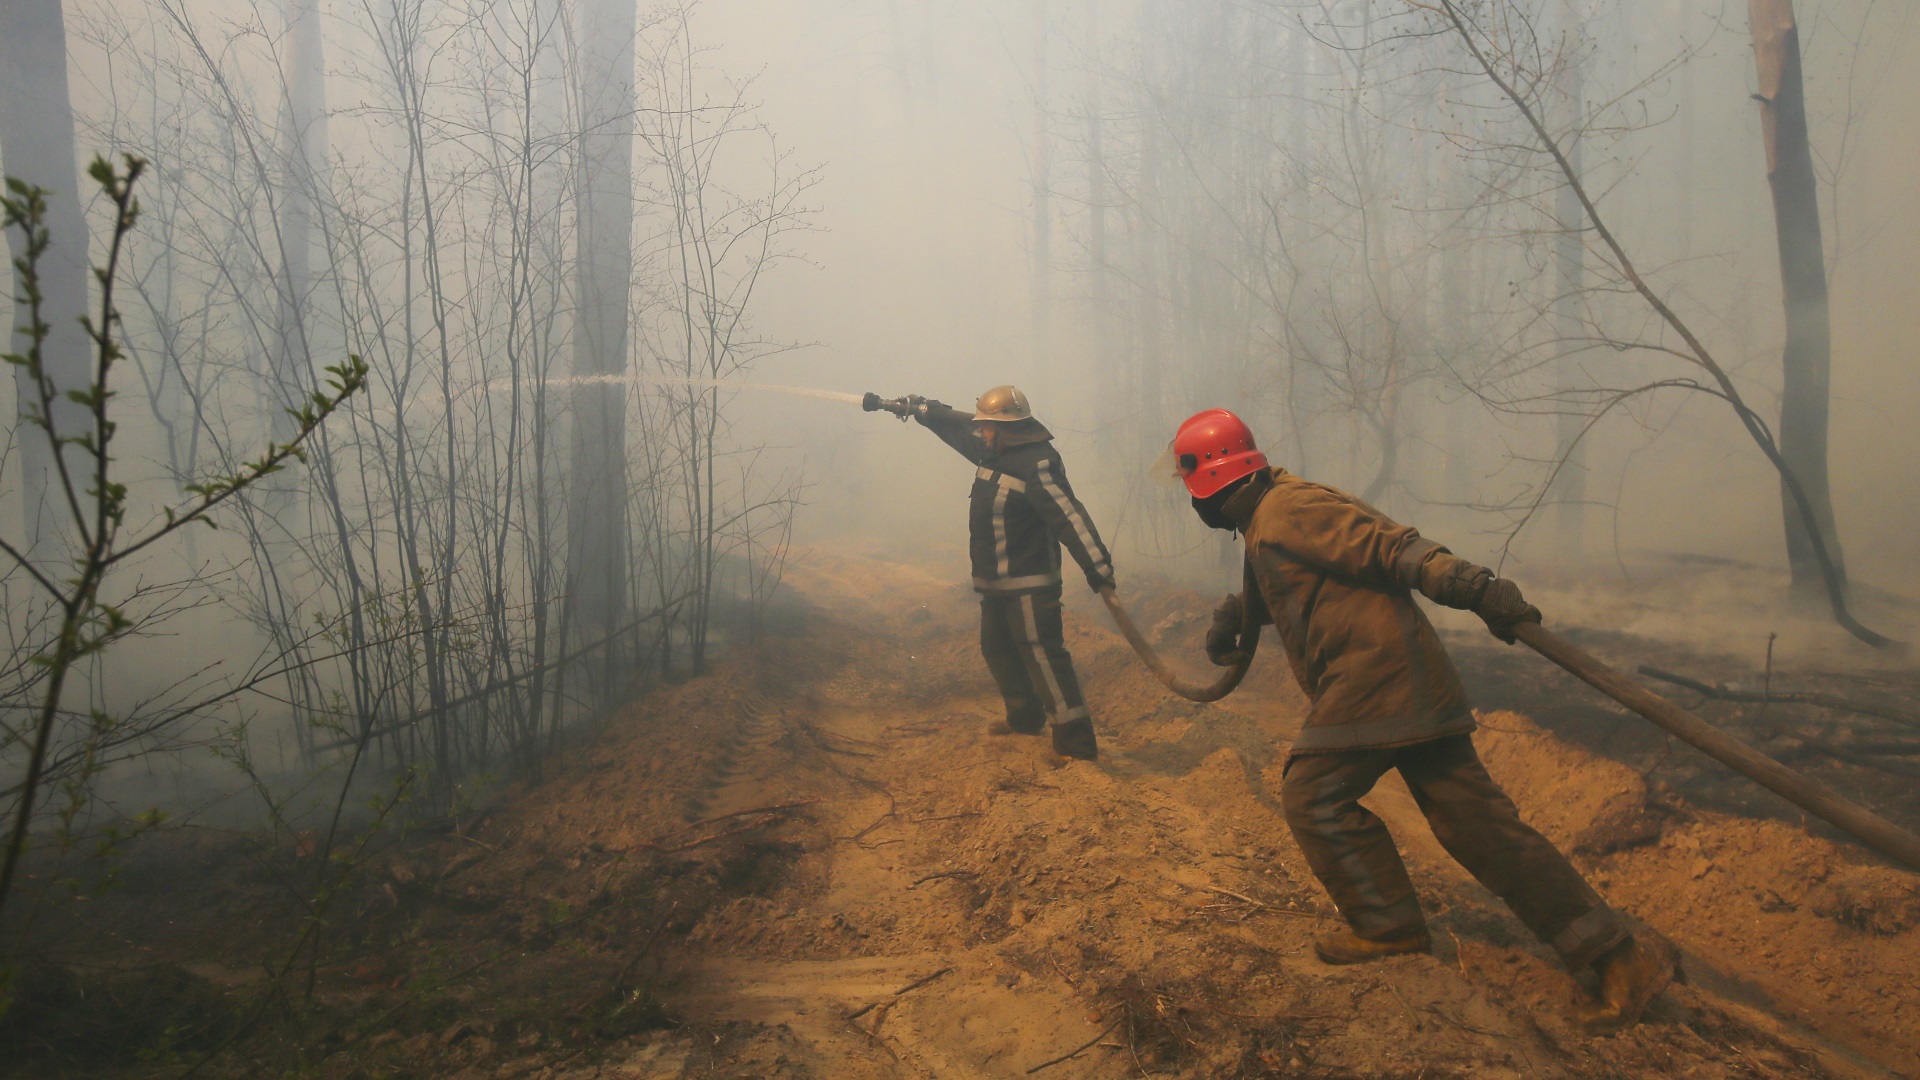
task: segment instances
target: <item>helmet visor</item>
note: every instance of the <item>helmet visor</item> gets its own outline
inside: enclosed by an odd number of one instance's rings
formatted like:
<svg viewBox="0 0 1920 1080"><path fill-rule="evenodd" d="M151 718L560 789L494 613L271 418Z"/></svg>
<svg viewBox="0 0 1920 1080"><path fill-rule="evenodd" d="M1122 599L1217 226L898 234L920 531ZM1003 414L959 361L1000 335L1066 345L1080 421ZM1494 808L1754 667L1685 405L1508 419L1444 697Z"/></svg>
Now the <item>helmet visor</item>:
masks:
<svg viewBox="0 0 1920 1080"><path fill-rule="evenodd" d="M1167 485L1184 487L1185 479L1197 469L1197 463L1190 454L1182 455L1176 452L1173 442L1170 441L1163 452L1157 457L1149 468L1149 478L1156 482Z"/></svg>

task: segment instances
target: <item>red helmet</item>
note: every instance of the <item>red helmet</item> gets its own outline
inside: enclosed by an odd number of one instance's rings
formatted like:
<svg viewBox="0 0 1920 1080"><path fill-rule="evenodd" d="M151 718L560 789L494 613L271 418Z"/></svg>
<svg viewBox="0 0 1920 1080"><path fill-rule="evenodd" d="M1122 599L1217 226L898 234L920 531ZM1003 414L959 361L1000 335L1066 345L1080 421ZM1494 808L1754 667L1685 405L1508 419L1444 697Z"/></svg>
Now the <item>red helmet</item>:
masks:
<svg viewBox="0 0 1920 1080"><path fill-rule="evenodd" d="M1251 431L1237 415L1224 409L1210 409L1194 415L1182 423L1171 443L1177 470L1193 498L1207 498L1232 483L1269 466L1266 457L1257 448Z"/></svg>

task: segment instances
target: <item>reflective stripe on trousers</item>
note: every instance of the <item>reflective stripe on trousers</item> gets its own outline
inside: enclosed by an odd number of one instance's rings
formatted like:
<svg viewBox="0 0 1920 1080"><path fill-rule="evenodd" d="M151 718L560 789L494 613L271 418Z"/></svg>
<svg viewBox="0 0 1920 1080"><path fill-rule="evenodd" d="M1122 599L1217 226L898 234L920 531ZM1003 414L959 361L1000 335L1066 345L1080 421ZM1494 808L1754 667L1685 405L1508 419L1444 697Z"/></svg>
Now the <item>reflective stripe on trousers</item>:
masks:
<svg viewBox="0 0 1920 1080"><path fill-rule="evenodd" d="M1071 657L1063 642L1060 599L1057 590L1014 596L982 595L981 649L1006 704L1009 721L1017 726L1037 724L1044 715L1056 723L1089 716Z"/></svg>

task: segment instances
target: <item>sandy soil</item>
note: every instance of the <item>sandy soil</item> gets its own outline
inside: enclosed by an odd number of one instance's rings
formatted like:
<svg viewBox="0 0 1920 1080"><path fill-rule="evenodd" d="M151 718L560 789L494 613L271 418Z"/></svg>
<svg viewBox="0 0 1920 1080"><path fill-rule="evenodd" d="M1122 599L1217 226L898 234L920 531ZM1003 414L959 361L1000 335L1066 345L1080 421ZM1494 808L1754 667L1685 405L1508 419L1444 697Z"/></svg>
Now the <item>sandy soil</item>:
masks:
<svg viewBox="0 0 1920 1080"><path fill-rule="evenodd" d="M1301 702L1270 655L1241 693L1214 707L1179 702L1151 681L1086 597L1069 597L1069 638L1103 733L1101 763L1061 762L1037 739L985 733L999 706L976 650L977 604L962 586L878 557L811 555L790 580L807 609L794 634L737 651L712 675L649 695L456 836L413 837L365 869L316 972L315 1004L298 1036L250 1034L207 1060L209 1074L273 1071L298 1042L312 1075L610 1078L747 1077L1858 1077L1920 1075L1920 879L1792 822L1696 804L1659 779L1510 710L1485 714L1481 751L1528 818L1573 855L1608 899L1679 945L1690 976L1628 1034L1588 1039L1567 1020L1586 990L1438 848L1405 790L1390 780L1369 800L1398 836L1437 932L1435 954L1337 970L1312 959L1310 938L1337 925L1272 804ZM291 911L268 884L235 882L237 864L288 872L298 855L240 854L237 844L205 844L187 881L127 899L95 921L243 997ZM1196 651L1204 599L1164 588L1130 601L1180 659ZM160 897L219 913L227 932L164 932ZM1492 645L1463 648L1467 670L1543 680ZM46 1075L94 1075L70 1049L36 1059ZM174 1063L199 1061L213 1045L169 1050Z"/></svg>

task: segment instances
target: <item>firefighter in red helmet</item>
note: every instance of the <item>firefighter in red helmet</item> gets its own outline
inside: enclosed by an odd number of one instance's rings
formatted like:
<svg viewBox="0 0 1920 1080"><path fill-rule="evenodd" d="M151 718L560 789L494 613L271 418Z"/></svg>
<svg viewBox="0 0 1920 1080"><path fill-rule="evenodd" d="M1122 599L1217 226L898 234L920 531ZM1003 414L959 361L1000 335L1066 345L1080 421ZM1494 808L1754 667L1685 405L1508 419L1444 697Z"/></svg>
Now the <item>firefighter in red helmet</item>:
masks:
<svg viewBox="0 0 1920 1080"><path fill-rule="evenodd" d="M1242 658L1238 637L1245 622L1275 625L1296 679L1312 705L1285 764L1281 798L1285 817L1310 866L1350 926L1315 942L1316 955L1329 964L1346 964L1430 949L1428 925L1386 825L1359 802L1388 770L1398 770L1442 845L1575 971L1592 965L1600 976L1600 1000L1580 1018L1596 1034L1629 1027L1674 976L1667 948L1636 941L1626 920L1607 905L1552 844L1520 819L1513 802L1490 777L1472 745L1474 717L1450 657L1411 594L1416 590L1437 604L1476 612L1500 640L1513 643L1513 626L1542 617L1514 583L1461 558L1347 493L1269 466L1246 424L1231 412L1214 408L1187 419L1173 440L1174 460L1200 518L1210 527L1237 532L1243 539L1252 589L1221 602L1206 642L1210 659L1225 666Z"/></svg>
<svg viewBox="0 0 1920 1080"><path fill-rule="evenodd" d="M1005 702L1006 718L989 729L997 734L1039 734L1050 729L1053 750L1066 757L1097 759L1097 742L1092 718L1063 638L1061 548L1069 552L1095 591L1114 587L1112 560L1085 508L1075 496L1049 430L1034 417L1025 394L1005 384L982 393L973 410L960 410L916 396L885 400L869 393L863 406L916 420L977 466L969 503L970 557L974 590L981 596L980 648Z"/></svg>

